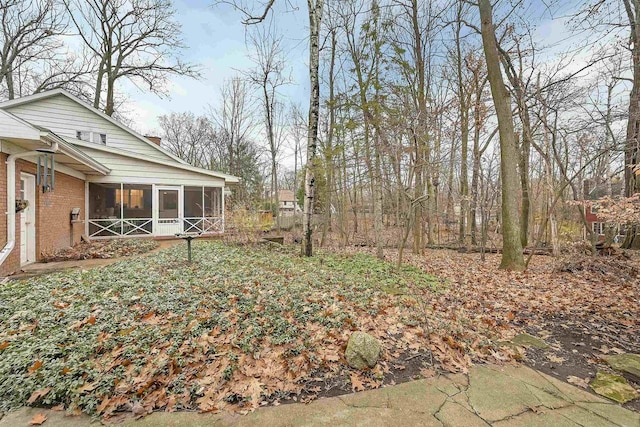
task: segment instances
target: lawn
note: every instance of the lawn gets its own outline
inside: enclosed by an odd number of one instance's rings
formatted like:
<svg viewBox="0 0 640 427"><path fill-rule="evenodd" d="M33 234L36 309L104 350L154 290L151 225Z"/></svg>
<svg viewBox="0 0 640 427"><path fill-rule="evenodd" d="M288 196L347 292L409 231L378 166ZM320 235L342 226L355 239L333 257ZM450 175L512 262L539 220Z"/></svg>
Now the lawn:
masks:
<svg viewBox="0 0 640 427"><path fill-rule="evenodd" d="M366 254L322 254L310 259L299 257L297 249L274 245L234 246L204 240L194 243L194 263L187 265L184 245L100 268L83 271L76 270L5 284L0 289L0 413L26 404L62 407L71 412L83 412L108 418L123 410L139 411L193 409L201 411L234 410L245 411L270 402L311 399L319 394L372 388L402 380L402 372L410 362L415 375L432 373L436 369L463 372L472 360L508 360L511 349L495 347L491 341L504 331L464 318L454 320L433 311L433 302L448 292L449 284L408 265L401 269ZM380 339L385 350L376 369L362 373L348 369L343 352L352 330L365 330Z"/></svg>

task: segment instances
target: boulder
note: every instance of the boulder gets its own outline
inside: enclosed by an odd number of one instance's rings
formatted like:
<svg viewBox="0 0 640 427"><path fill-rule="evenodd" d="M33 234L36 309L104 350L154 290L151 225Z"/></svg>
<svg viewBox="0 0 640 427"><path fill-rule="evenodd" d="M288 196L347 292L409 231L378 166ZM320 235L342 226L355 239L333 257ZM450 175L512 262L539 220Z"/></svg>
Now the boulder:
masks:
<svg viewBox="0 0 640 427"><path fill-rule="evenodd" d="M518 346L528 347L532 347L540 349L548 349L549 345L542 340L538 338L526 333L521 333L523 334L516 335L510 342Z"/></svg>
<svg viewBox="0 0 640 427"><path fill-rule="evenodd" d="M619 403L625 403L628 401L638 398L639 396L638 392L631 386L627 382L623 377L616 375L600 371L598 371L596 377L589 385L595 392Z"/></svg>
<svg viewBox="0 0 640 427"><path fill-rule="evenodd" d="M640 382L640 354L625 353L622 354L603 357L612 368L629 376L633 381Z"/></svg>
<svg viewBox="0 0 640 427"><path fill-rule="evenodd" d="M349 365L353 368L361 370L367 368L373 368L377 362L381 352L381 344L376 338L369 334L362 332L353 332L348 342L345 354L346 359Z"/></svg>

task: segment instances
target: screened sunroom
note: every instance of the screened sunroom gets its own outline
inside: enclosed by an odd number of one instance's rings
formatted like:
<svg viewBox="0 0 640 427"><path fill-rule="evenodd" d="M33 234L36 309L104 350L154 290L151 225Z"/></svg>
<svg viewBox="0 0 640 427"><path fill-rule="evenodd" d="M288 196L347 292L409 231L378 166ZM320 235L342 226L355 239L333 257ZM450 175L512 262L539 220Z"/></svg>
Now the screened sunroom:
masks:
<svg viewBox="0 0 640 427"><path fill-rule="evenodd" d="M87 236L93 239L141 236L173 236L179 233L191 233L214 234L224 232L224 193L222 187L146 184L110 183L88 182L87 187Z"/></svg>

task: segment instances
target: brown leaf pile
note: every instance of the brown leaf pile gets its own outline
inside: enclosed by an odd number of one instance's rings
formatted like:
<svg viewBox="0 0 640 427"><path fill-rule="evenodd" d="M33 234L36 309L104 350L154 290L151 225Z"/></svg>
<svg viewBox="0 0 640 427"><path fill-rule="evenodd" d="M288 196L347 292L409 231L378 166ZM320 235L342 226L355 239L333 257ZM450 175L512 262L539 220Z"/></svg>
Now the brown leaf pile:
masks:
<svg viewBox="0 0 640 427"><path fill-rule="evenodd" d="M640 258L582 257L578 259L574 254L570 260L553 258L549 256L535 256L528 270L523 272L512 272L499 270L500 254L486 254L486 261L481 261L479 254L464 254L448 250L425 250L425 254L421 256L410 254L405 255L405 262L418 266L428 273L447 280L449 284L449 290L439 296L433 306L434 311L454 321L464 318L471 321L472 329L483 323L488 327L503 331L508 335L514 334L513 324L534 324L541 319L565 314L575 318L602 320L638 330L640 326L640 305L637 300L640 293ZM397 258L397 250L388 250L384 252L389 259ZM579 267L573 269L566 267L569 262ZM357 248L356 251L369 251L365 248ZM350 247L347 252L355 251Z"/></svg>
<svg viewBox="0 0 640 427"><path fill-rule="evenodd" d="M53 262L74 260L95 259L109 259L130 256L145 253L157 248L159 243L152 239L136 239L122 239L102 240L87 242L81 242L69 248L56 251L52 253L43 255L43 262Z"/></svg>

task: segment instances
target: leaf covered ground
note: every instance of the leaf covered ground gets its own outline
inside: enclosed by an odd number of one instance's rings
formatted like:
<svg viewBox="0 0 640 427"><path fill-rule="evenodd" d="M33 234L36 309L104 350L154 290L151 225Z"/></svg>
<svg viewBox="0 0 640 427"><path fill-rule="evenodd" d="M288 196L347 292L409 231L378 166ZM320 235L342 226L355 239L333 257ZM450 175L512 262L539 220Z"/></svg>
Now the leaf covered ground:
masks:
<svg viewBox="0 0 640 427"><path fill-rule="evenodd" d="M376 387L396 381L394 373L404 370L403 360L419 361L427 373L437 369L464 372L472 360L508 360L511 350L493 345L497 329L469 320L452 321L434 312L431 306L450 286L416 267L406 266L401 269L366 254L322 254L310 259L299 257L297 249L272 245L238 246L202 241L194 243L194 264L186 264L183 245L101 268L60 273L6 284L0 290L0 412L26 404L61 406L69 410L110 417L125 409L139 415L156 410L192 409L201 411L248 410L269 402L312 399L316 394L347 385L349 391ZM347 369L343 350L352 331L365 330L382 340L385 351L377 368L363 374Z"/></svg>
<svg viewBox="0 0 640 427"><path fill-rule="evenodd" d="M393 263L378 260L362 249L319 253L311 259L298 257L298 246L238 245L201 241L194 243L194 264L187 265L184 245L91 270L64 272L0 286L0 412L26 404L50 406L112 418L123 411L140 416L155 410L247 411L261 405L374 388L441 371L464 372L472 362L504 362L522 360L566 380L584 379L603 366L599 358L608 353L640 351L637 340L640 320L638 270L601 267L566 270L548 257L536 257L528 272L512 273L498 270L499 257L490 254L484 263L477 254L461 254L451 251L427 251L424 256L407 255L406 265L398 270ZM357 372L347 367L344 352L349 335L359 329L378 337L385 349L380 363L371 371ZM500 344L525 330L549 342L549 350L526 349ZM386 250L389 261L398 254Z"/></svg>
<svg viewBox="0 0 640 427"><path fill-rule="evenodd" d="M80 242L72 247L56 251L43 257L43 262L49 262L75 260L96 259L107 259L131 256L146 253L159 247L158 242L152 239L138 239L120 239L100 240L88 242Z"/></svg>
<svg viewBox="0 0 640 427"><path fill-rule="evenodd" d="M529 268L523 272L499 271L500 254L488 254L483 262L479 254L459 253L451 250L426 250L423 255L406 254L404 262L448 282L447 291L435 295L431 301L432 312L454 324L465 324L470 331L483 324L497 335L509 337L522 332L527 332L546 341L550 345L546 350L529 346L521 356L524 363L562 380L585 387L596 375L599 370L613 371L604 360L609 355L624 353L640 353L640 255L631 251L622 256L589 256L572 254L556 258L548 256L535 256ZM373 251L366 248L342 248L341 253L365 253ZM635 400L624 405L636 411L640 410L640 400ZM385 250L387 259L397 259L397 250ZM636 377L628 379L640 390Z"/></svg>

